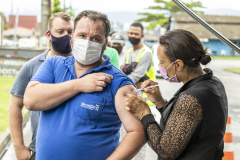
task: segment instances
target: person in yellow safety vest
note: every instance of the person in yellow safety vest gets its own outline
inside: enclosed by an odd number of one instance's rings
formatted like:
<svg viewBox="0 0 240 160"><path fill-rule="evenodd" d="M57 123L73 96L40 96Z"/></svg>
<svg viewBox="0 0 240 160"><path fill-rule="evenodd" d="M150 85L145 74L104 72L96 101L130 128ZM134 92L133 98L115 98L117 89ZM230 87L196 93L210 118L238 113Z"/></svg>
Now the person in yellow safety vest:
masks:
<svg viewBox="0 0 240 160"><path fill-rule="evenodd" d="M144 36L143 31L143 27L141 23L137 22L131 24L128 34L128 36L129 40L133 47L129 49L126 55L125 62L120 68L128 77L132 79L135 84L136 84L137 88L141 88L141 84L146 80L150 79L154 81L156 80L156 78L154 70L153 57L151 49L142 43L141 40ZM148 100L146 102L151 106L155 105ZM146 94L144 92L142 95L143 98L147 98Z"/></svg>

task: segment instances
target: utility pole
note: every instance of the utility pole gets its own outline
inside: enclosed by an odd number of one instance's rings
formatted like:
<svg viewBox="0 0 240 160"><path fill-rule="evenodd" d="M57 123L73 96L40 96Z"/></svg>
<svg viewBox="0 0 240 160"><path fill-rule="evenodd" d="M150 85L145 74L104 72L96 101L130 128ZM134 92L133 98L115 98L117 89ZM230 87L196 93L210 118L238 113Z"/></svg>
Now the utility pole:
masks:
<svg viewBox="0 0 240 160"><path fill-rule="evenodd" d="M63 2L63 12L66 12L65 0Z"/></svg>
<svg viewBox="0 0 240 160"><path fill-rule="evenodd" d="M14 39L15 47L19 46L16 44L18 44L17 41L18 41L17 38L18 40L17 36L18 22L19 20L18 9L17 7L17 12L15 17L15 21L14 34Z"/></svg>
<svg viewBox="0 0 240 160"><path fill-rule="evenodd" d="M10 19L10 28L13 28L13 0L11 0L11 17L9 17Z"/></svg>
<svg viewBox="0 0 240 160"><path fill-rule="evenodd" d="M51 10L51 0L40 0L42 1L41 16L41 36L45 36L46 32L48 28L48 21L50 16Z"/></svg>

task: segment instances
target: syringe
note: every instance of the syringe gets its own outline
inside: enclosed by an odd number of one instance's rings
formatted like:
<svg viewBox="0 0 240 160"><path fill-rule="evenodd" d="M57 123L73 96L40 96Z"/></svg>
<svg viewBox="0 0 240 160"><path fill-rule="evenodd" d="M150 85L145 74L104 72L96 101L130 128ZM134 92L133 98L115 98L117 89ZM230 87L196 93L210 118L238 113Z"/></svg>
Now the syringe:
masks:
<svg viewBox="0 0 240 160"><path fill-rule="evenodd" d="M145 87L145 88L149 88L150 89L158 86L160 85L153 85L149 86ZM144 88L140 88L142 89L136 89L139 91L144 91Z"/></svg>

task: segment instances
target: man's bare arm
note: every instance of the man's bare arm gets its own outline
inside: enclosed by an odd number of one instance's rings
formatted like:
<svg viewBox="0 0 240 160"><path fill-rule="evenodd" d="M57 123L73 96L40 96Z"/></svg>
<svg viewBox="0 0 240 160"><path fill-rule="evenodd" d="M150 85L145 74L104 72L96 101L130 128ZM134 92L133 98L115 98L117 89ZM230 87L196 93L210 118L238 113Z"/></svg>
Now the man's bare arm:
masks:
<svg viewBox="0 0 240 160"><path fill-rule="evenodd" d="M17 159L26 160L30 159L31 156L30 151L28 147L24 145L23 133L22 124L23 120L22 115L23 102L23 98L21 97L16 96L12 95L9 104L9 123L11 135L11 138L14 146Z"/></svg>
<svg viewBox="0 0 240 160"><path fill-rule="evenodd" d="M131 93L131 94L135 93L135 88L131 85L126 85L119 89L116 94L115 98L115 102L116 110L123 125L127 133L115 151L108 158L108 160L115 159L122 159L126 160L131 159L136 155L141 148L146 142L146 140L144 134L143 127L140 121L134 118L134 116L126 110L126 99L125 95L129 93Z"/></svg>
<svg viewBox="0 0 240 160"><path fill-rule="evenodd" d="M31 81L28 85L25 92L24 99L24 104L27 109L32 110L48 110L53 108L59 105L77 94L81 92L88 93L99 91L102 91L103 89L107 84L107 83L111 83L112 76L104 73L92 73L94 74L89 74L81 78L68 81L60 83L54 84L41 83L37 81Z"/></svg>

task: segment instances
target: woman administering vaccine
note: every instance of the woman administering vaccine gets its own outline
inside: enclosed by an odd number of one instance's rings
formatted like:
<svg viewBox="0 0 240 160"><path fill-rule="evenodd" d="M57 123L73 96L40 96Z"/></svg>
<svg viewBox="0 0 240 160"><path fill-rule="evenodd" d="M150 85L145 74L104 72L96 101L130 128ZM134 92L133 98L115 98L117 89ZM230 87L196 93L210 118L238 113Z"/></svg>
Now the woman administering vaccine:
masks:
<svg viewBox="0 0 240 160"><path fill-rule="evenodd" d="M225 132L227 117L227 99L224 87L220 80L214 76L212 71L208 68L202 69L200 64L205 65L211 61L211 57L207 53L202 44L195 35L187 31L178 29L178 30L169 31L160 37L160 43L158 49L159 69L164 79L174 83L182 82L184 85L174 94L173 98L168 101L163 98L157 85L158 83L150 80L146 81L142 84L142 88L150 100L155 104L161 115L160 126L155 120L146 102L139 96L131 95L127 95L127 100L126 109L142 122L147 140L152 149L157 153L160 160L171 160L175 159L186 160L218 160L222 159L223 153L223 137Z"/></svg>

